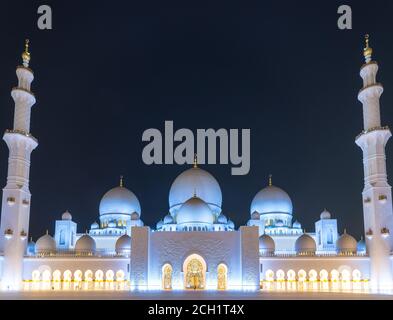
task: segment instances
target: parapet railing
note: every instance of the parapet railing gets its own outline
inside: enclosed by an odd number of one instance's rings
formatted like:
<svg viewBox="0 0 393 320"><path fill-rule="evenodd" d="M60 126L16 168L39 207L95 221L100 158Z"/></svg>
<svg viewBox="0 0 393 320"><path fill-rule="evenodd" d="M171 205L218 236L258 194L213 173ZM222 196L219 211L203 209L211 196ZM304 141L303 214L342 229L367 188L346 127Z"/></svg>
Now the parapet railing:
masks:
<svg viewBox="0 0 393 320"><path fill-rule="evenodd" d="M112 250L103 249L99 249L95 251L87 251L83 250L83 251L64 249L58 249L55 251L44 251L38 252L32 255L26 255L33 258L52 257L72 257L95 258L99 257L106 258L116 258L129 257L131 253L117 253Z"/></svg>

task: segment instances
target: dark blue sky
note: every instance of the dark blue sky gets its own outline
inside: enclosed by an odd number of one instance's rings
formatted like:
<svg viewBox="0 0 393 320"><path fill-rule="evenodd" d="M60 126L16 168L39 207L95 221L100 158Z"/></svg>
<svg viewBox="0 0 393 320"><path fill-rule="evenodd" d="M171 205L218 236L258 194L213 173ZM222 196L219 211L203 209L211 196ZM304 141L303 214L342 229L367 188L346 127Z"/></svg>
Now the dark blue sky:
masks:
<svg viewBox="0 0 393 320"><path fill-rule="evenodd" d="M35 239L48 229L54 232L54 222L66 209L70 209L81 233L97 218L99 201L105 192L118 184L120 174L125 175L125 183L140 199L144 223L152 226L168 212L168 192L173 179L189 166L168 165L148 166L142 162L142 132L148 128L164 129L164 120L173 120L176 128L228 128L251 128L251 170L247 176L231 176L230 165L204 165L220 182L223 194L223 210L237 225L247 223L251 199L267 182L268 173L273 173L273 183L287 191L292 198L295 216L307 230L313 231L315 222L325 206L337 218L340 232L346 227L348 232L359 238L363 228L361 193L363 185L362 153L353 140L362 129L362 109L356 95L362 84L358 73L362 63L363 34L370 33L374 56L381 68L377 78L386 88L381 100L383 125L393 125L393 43L391 39L393 5L392 1L374 1L371 6L362 1L349 1L353 11L353 30L340 31L337 27L339 1L309 1L201 2L103 1L2 1L0 15L0 33L2 44L0 55L0 129L4 130L12 126L14 106L9 90L16 84L15 67L19 63L25 37L31 40L31 67L36 73L32 88L37 98L37 104L33 107L31 133L39 139L40 146L33 152L30 185L32 196L30 232ZM36 26L38 4L50 4L53 11L53 30L40 31ZM0 143L0 182L5 186L8 152L5 143ZM388 174L392 172L393 148L390 141L387 147Z"/></svg>

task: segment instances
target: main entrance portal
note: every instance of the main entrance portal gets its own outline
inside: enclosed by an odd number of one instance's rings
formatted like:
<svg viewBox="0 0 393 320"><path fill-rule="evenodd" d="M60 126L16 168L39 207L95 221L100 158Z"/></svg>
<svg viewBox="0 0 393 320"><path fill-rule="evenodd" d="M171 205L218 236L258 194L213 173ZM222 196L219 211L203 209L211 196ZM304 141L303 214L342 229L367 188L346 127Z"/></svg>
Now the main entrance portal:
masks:
<svg viewBox="0 0 393 320"><path fill-rule="evenodd" d="M185 289L205 289L205 281L206 265L202 257L195 255L191 255L185 260L184 264L183 271L185 275L184 279L185 283Z"/></svg>

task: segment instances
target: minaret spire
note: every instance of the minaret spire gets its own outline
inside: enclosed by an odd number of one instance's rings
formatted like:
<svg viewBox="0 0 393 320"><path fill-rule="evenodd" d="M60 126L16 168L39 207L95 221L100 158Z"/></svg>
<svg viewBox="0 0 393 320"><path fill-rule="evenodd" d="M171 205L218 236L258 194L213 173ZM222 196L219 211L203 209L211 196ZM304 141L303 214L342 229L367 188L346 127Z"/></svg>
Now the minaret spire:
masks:
<svg viewBox="0 0 393 320"><path fill-rule="evenodd" d="M372 61L372 55L373 51L369 44L369 36L365 35L365 46L363 53L366 63L360 68L360 75L363 80L363 86L358 95L358 100L362 103L363 109L363 122L364 126L363 130L356 138L356 144L363 150L364 180L364 188L362 193L364 222L366 236L367 249L370 259L371 285L376 288L391 288L393 284L393 274L390 259L390 253L393 243L392 235L385 237L389 230L393 230L393 218L391 189L387 179L385 146L388 140L391 136L391 132L387 126L381 126L380 107L380 97L383 92L383 86L375 80L378 70L378 65L376 61Z"/></svg>
<svg viewBox="0 0 393 320"><path fill-rule="evenodd" d="M272 174L269 174L268 183L269 186L272 186Z"/></svg>
<svg viewBox="0 0 393 320"><path fill-rule="evenodd" d="M196 152L194 155L193 167L196 168L198 167L198 163L197 154Z"/></svg>
<svg viewBox="0 0 393 320"><path fill-rule="evenodd" d="M122 174L120 177L120 187L124 187L123 176Z"/></svg>
<svg viewBox="0 0 393 320"><path fill-rule="evenodd" d="M4 254L2 273L2 287L6 289L19 289L21 284L23 271L23 258L25 253L28 237L31 195L29 188L30 154L37 147L38 143L36 139L30 134L30 120L31 108L36 102L34 94L31 91L30 87L34 77L32 70L28 68L30 60L29 41L26 39L24 51L22 54L23 65L17 67L16 72L18 80L18 85L12 89L11 95L15 103L14 120L13 129L5 131L3 138L8 146L9 152L7 182L3 190L1 214L0 235L0 249ZM8 237L3 236L8 230Z"/></svg>

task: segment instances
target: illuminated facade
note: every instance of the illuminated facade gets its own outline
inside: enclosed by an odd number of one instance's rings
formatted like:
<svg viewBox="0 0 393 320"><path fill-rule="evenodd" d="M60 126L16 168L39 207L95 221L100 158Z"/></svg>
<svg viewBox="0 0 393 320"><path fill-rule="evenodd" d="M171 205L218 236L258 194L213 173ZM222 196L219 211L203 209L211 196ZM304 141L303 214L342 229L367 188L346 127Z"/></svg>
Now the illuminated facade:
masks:
<svg viewBox="0 0 393 320"><path fill-rule="evenodd" d="M385 157L385 145L391 134L388 128L380 126L379 99L383 87L376 82L377 63L371 60L372 51L367 42L364 54L366 61L360 73L365 83L358 96L363 105L364 130L355 140L363 151L365 183L363 199L366 240L358 241L346 232L339 236L337 219L326 209L316 215L315 232L306 232L294 217L293 203L289 195L282 189L274 185L270 175L267 186L258 191L250 204L250 219L238 229L222 210L222 192L218 181L207 171L199 167L195 157L194 166L182 172L174 181L170 189L168 211L153 229L143 224L140 202L134 193L126 188L121 177L119 186L111 189L103 196L99 205L99 220L92 223L90 230L77 234L77 224L68 210L55 223L55 233L53 237L47 233L34 242L28 242L30 195L28 187L29 179L30 153L39 143L30 133L30 110L36 99L30 89L34 74L29 67L30 57L27 43L23 56L23 66L17 66L18 86L12 90L15 106L14 129L5 131L4 138L10 151L7 183L3 191L0 233L0 264L1 286L3 290L19 290L41 285L46 288L63 289L72 285L87 289L98 289L109 282L109 288L167 290L259 290L261 284L288 282L310 283L365 282L376 288L392 288L392 257L390 253L393 242L389 232L393 226L391 191L387 181Z"/></svg>

